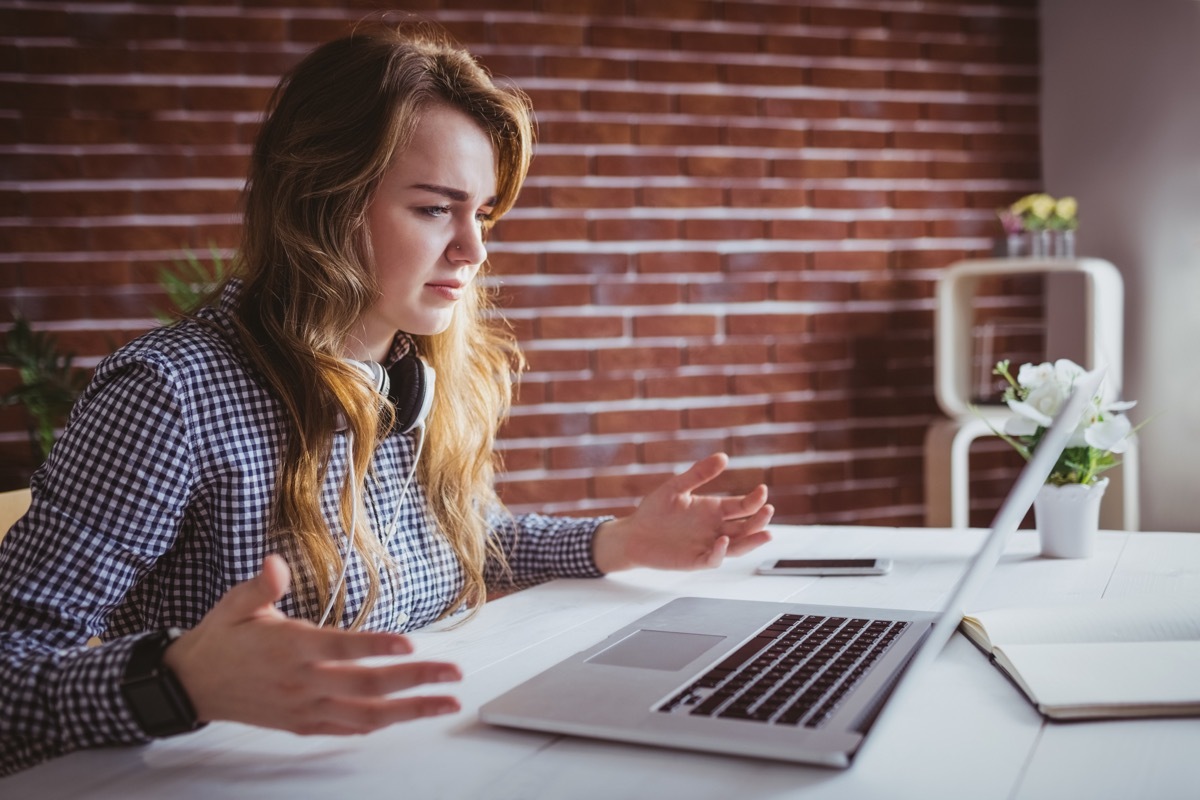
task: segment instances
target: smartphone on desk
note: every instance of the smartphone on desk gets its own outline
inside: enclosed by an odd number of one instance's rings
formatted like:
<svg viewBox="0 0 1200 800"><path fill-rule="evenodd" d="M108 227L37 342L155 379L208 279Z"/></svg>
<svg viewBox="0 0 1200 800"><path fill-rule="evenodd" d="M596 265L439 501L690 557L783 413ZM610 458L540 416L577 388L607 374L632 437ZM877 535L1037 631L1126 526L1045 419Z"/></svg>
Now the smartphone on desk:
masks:
<svg viewBox="0 0 1200 800"><path fill-rule="evenodd" d="M847 575L881 575L889 572L892 566L892 559L855 558L851 559L801 559L785 558L766 561L759 565L755 572L764 575L805 575L824 576Z"/></svg>

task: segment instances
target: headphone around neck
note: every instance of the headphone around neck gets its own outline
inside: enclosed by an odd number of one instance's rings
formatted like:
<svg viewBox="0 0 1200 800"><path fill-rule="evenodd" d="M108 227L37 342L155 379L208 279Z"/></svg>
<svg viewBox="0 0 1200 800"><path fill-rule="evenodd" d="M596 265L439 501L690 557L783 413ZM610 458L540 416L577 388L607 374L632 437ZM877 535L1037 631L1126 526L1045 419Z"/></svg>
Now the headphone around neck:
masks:
<svg viewBox="0 0 1200 800"><path fill-rule="evenodd" d="M377 391L391 402L395 410L395 429L401 433L407 433L423 425L432 407L437 372L412 349L387 369L377 362L349 361L361 370L375 385Z"/></svg>

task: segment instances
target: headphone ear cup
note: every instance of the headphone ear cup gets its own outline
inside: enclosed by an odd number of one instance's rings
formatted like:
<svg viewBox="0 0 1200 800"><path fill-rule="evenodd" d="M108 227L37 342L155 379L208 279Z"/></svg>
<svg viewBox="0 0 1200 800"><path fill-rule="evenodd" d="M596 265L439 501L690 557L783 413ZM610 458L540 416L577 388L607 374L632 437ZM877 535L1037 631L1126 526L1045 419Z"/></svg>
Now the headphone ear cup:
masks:
<svg viewBox="0 0 1200 800"><path fill-rule="evenodd" d="M388 396L395 409L397 430L402 433L406 433L423 424L431 408L434 386L434 371L424 360L414 352L410 352L387 369L390 385Z"/></svg>

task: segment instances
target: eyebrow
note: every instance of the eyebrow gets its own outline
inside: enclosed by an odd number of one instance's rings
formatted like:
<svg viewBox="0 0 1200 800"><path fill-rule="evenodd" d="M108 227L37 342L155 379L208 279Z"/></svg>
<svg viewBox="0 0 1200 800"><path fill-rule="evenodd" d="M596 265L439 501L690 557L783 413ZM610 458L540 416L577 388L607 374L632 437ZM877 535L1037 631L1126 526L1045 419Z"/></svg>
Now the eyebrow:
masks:
<svg viewBox="0 0 1200 800"><path fill-rule="evenodd" d="M465 191L435 184L431 184L417 183L412 185L410 188L426 191L443 196L455 202L468 202L469 196ZM494 195L482 204L485 206L493 206L497 204L498 198Z"/></svg>

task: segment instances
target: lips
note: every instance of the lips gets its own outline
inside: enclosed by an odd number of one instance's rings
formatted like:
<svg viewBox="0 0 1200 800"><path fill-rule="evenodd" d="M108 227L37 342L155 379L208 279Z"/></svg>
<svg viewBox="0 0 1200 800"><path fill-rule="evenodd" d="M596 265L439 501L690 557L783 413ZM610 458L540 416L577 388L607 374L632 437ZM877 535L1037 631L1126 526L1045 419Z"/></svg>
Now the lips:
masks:
<svg viewBox="0 0 1200 800"><path fill-rule="evenodd" d="M455 280L445 280L443 281L432 281L426 284L425 287L442 298L451 301L456 301L461 299L466 284L461 281Z"/></svg>

